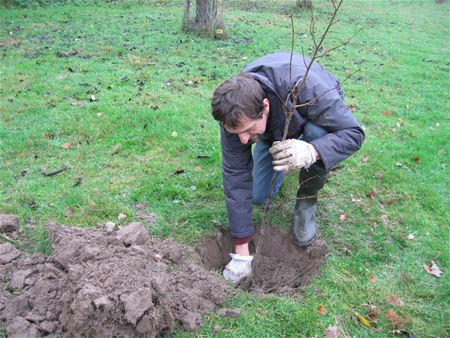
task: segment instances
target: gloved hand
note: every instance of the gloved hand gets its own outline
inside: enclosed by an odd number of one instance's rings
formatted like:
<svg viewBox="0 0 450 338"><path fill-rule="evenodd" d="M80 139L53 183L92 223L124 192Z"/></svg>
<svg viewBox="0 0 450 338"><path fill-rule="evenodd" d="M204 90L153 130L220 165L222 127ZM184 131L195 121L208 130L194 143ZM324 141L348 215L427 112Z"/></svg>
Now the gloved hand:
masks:
<svg viewBox="0 0 450 338"><path fill-rule="evenodd" d="M242 278L246 277L251 274L252 268L251 270L251 266L254 256L244 256L236 254L230 253L232 260L228 263L223 272L225 280L230 281L235 284L238 284Z"/></svg>
<svg viewBox="0 0 450 338"><path fill-rule="evenodd" d="M289 139L287 140L274 142L269 151L274 159L272 163L275 171L282 171L286 172L296 168L309 168L312 164L316 162L316 151L313 145L303 141L295 139Z"/></svg>

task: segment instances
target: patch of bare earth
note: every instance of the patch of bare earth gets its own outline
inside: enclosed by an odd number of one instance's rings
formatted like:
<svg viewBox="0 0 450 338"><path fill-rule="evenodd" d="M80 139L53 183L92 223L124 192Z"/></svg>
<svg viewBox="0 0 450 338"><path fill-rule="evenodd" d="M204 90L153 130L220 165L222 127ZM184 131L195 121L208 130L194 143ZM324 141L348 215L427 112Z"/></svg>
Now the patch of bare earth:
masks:
<svg viewBox="0 0 450 338"><path fill-rule="evenodd" d="M38 337L80 337L84 336L103 337L153 337L170 333L176 325L185 330L195 330L201 325L202 315L212 311L234 292L223 279L204 268L200 257L192 248L181 245L172 240L159 240L150 237L141 224L133 222L118 232L110 229L96 228L83 229L61 226L48 227L53 243L53 253L50 257L39 254L30 256L18 250L10 243L0 243L0 322L9 338Z"/></svg>
<svg viewBox="0 0 450 338"><path fill-rule="evenodd" d="M289 233L273 227L267 227L262 248L262 260L259 269L254 269L249 290L258 293L271 293L281 295L294 295L298 293L299 289L306 287L310 280L320 274L320 266L325 262L328 252L324 241L319 239L315 240L311 245L305 248L301 248L295 245ZM232 240L229 232L223 232L206 240L200 250L203 262L208 269L223 269L230 260L229 253L232 252ZM250 244L250 251L253 252L260 238L258 230Z"/></svg>

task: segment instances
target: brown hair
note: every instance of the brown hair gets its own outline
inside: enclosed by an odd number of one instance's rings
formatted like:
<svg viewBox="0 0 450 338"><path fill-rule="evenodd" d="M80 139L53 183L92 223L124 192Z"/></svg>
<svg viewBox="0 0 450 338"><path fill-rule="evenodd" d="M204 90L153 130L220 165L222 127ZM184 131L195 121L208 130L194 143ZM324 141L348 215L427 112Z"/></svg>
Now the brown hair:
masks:
<svg viewBox="0 0 450 338"><path fill-rule="evenodd" d="M231 77L218 86L213 95L211 104L213 117L224 125L234 128L239 127L239 120L243 114L252 119L262 118L263 102L266 95L261 85L249 73L244 73L240 75Z"/></svg>

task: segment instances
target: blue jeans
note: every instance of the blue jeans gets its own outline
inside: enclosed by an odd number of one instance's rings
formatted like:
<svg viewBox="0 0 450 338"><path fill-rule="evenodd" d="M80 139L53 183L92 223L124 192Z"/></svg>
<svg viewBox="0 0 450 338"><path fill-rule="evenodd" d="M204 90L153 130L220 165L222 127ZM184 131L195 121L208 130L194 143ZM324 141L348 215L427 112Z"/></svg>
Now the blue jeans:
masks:
<svg viewBox="0 0 450 338"><path fill-rule="evenodd" d="M252 199L254 204L263 204L267 201L269 193L270 185L274 172L272 164L272 156L268 151L271 145L261 142L257 142L254 148L253 155L253 194ZM298 138L306 142L311 142L311 141L327 134L326 130L310 122L308 122L304 127L303 134ZM279 189L285 176L285 172L280 172L273 191L273 198L277 195Z"/></svg>

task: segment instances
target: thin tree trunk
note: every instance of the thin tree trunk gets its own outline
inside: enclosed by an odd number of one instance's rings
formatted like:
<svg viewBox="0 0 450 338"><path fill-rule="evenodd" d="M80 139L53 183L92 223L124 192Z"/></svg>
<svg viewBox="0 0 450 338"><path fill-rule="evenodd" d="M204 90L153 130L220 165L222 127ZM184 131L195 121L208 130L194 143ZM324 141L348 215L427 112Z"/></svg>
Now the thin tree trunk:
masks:
<svg viewBox="0 0 450 338"><path fill-rule="evenodd" d="M313 6L312 0L297 0L296 5L298 7L307 9L311 9Z"/></svg>

